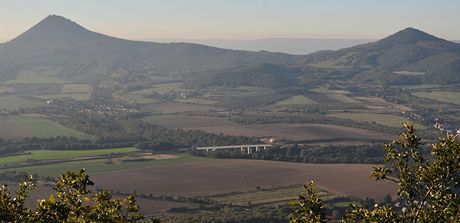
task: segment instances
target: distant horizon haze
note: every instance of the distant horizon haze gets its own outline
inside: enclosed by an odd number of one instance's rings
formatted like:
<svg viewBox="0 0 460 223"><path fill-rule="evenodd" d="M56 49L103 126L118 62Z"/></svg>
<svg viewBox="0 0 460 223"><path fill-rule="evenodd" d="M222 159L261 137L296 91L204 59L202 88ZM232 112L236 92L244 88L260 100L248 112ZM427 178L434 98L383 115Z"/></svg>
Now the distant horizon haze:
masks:
<svg viewBox="0 0 460 223"><path fill-rule="evenodd" d="M179 42L193 43L211 46L220 48L236 50L257 51L262 51L277 52L300 55L307 54L323 50L336 50L353 46L374 41L373 39L327 39L305 38L276 38L254 39L157 39L141 39L141 41L148 41L164 43Z"/></svg>
<svg viewBox="0 0 460 223"><path fill-rule="evenodd" d="M70 1L52 0L31 1L25 0L4 0L0 9L0 40L7 41L18 35L47 16L52 14L64 16L91 30L97 31L108 35L126 39L229 39L248 40L274 38L327 39L380 39L390 34L408 27L413 27L446 39L460 39L460 24L460 1L444 0L437 1L419 0L396 1L398 0L375 1L351 0L347 1L333 0L328 1L296 0L277 1L273 0L199 0L159 0L155 1L141 0L136 1L108 0L93 1L89 0Z"/></svg>
<svg viewBox="0 0 460 223"><path fill-rule="evenodd" d="M336 38L303 38L281 37L273 37L271 38L245 39L236 39L214 38L207 39L189 38L137 38L129 39L127 40L142 41L164 43L182 42L199 44L226 49L253 51L264 51L285 53L299 55L307 54L323 50L336 50L350 47L366 43L377 41L379 39L350 39L342 38L344 39ZM0 44L10 41L11 39L0 40ZM460 40L448 40L453 42L460 43ZM94 32L98 30L90 30Z"/></svg>

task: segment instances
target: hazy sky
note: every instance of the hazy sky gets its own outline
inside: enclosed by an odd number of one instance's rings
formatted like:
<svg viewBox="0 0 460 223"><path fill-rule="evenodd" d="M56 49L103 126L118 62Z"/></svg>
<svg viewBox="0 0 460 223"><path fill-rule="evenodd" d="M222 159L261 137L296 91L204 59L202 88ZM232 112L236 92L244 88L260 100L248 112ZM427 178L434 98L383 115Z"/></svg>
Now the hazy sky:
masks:
<svg viewBox="0 0 460 223"><path fill-rule="evenodd" d="M0 41L10 40L50 14L62 15L92 30L114 36L131 39L166 38L210 38L233 39L252 39L278 37L305 38L348 38L377 39L388 35L407 27L414 27L447 39L460 39L460 0L316 0L154 0L0 0Z"/></svg>

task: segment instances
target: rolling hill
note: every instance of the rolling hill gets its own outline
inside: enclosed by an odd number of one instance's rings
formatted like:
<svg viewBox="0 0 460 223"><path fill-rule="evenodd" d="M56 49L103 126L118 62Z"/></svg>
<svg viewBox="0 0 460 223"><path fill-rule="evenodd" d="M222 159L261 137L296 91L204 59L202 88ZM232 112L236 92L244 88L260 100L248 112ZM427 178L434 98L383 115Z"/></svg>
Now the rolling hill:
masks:
<svg viewBox="0 0 460 223"><path fill-rule="evenodd" d="M186 75L206 71L212 71L240 67L250 64L267 63L274 63L278 64L288 63L293 60L294 56L279 53L253 52L227 50L195 44L179 43L166 44L134 41L125 40L111 37L90 31L63 17L53 15L46 18L16 38L0 46L0 80L14 79L17 74L26 69L37 66L55 67L59 71L57 77L67 80L92 83L109 78L115 71L125 75L142 72L140 75L170 74L181 75Z"/></svg>
<svg viewBox="0 0 460 223"><path fill-rule="evenodd" d="M460 63L460 44L447 41L413 28L407 28L379 41L361 45L336 51L324 51L305 56L305 63L313 66L339 70L352 69L356 69L360 68L364 71L355 77L357 81L380 81L397 84L402 82L417 83L435 83L439 84L460 83L459 67Z"/></svg>
<svg viewBox="0 0 460 223"><path fill-rule="evenodd" d="M135 83L146 85L157 83L159 79L180 81L191 79L195 82L202 82L206 79L205 84L230 86L243 83L251 75L258 76L248 84L256 86L264 85L277 88L292 84L306 83L292 80L303 77L308 81L310 77L328 80L340 79L349 81L385 84L410 84L433 83L441 84L460 83L460 44L447 41L412 28L408 28L378 41L335 51L322 51L302 56L262 51L256 52L224 49L191 43L159 43L125 40L93 32L61 16L51 15L46 18L13 40L0 45L0 84L19 78L50 80L57 82L89 83L97 88L99 83L115 83L123 85ZM232 80L238 81L231 85ZM296 70L294 76L291 70Z"/></svg>

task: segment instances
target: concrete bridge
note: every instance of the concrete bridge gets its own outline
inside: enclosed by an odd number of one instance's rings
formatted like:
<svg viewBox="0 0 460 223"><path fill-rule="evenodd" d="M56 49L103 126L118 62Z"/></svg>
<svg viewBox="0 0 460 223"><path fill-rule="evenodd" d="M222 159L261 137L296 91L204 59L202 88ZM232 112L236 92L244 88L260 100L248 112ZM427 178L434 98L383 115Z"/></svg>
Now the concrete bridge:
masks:
<svg viewBox="0 0 460 223"><path fill-rule="evenodd" d="M253 152L258 152L262 149L264 149L264 150L271 147L273 147L276 145L268 144L254 144L250 145L238 145L220 146L200 147L195 148L198 150L200 150L213 151L225 149L238 149L242 152L249 154L250 154Z"/></svg>

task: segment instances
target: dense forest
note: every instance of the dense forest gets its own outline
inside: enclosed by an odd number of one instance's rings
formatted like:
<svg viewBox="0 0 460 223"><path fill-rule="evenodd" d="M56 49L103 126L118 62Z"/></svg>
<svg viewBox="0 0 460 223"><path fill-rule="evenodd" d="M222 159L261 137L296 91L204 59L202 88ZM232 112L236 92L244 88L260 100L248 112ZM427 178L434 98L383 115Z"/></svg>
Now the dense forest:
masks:
<svg viewBox="0 0 460 223"><path fill-rule="evenodd" d="M268 63L264 63L253 67L241 69L236 69L228 71L196 76L185 81L184 87L195 89L200 89L210 87L228 87L249 86L253 87L276 88L274 89L293 86L297 83L294 75L300 74L299 69L291 69Z"/></svg>

